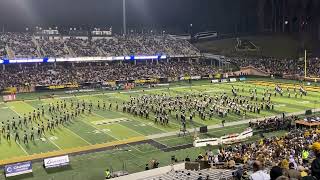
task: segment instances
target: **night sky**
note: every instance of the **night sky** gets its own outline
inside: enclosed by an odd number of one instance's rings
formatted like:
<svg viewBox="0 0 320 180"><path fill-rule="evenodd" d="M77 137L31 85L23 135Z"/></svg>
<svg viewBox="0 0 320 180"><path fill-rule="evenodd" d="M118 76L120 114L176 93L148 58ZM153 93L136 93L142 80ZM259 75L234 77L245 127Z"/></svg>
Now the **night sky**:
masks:
<svg viewBox="0 0 320 180"><path fill-rule="evenodd" d="M192 22L194 31L214 30L220 32L228 33L233 32L255 32L258 28L258 18L257 14L258 0L127 0L127 19L128 29L146 27L171 31L176 31L187 32L189 26ZM0 0L0 27L4 27L8 31L23 31L25 27L46 26L70 26L79 27L98 26L113 27L115 31L120 31L122 24L122 0ZM301 5L292 3L302 1L302 0L290 0L290 6L301 7ZM300 11L290 8L288 12L294 11L295 15L291 17L297 19L296 13L305 14ZM271 12L270 3L264 8L264 12ZM303 0L304 2L318 1L320 0Z"/></svg>

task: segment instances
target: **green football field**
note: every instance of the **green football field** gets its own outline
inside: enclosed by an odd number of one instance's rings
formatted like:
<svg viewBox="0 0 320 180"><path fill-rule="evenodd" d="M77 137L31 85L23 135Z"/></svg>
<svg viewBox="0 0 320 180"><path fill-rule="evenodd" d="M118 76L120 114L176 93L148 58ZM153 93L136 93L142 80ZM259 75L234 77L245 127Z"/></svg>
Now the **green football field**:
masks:
<svg viewBox="0 0 320 180"><path fill-rule="evenodd" d="M244 92L239 91L241 96L249 96L249 89L257 88L259 98L263 95L260 94L267 86L247 81L221 84L212 84L207 81L198 81L191 84L175 85L169 87L145 89L140 88L129 91L103 92L79 93L75 96L61 92L56 94L53 98L39 98L51 93L27 94L18 95L18 101L5 103L0 103L0 122L10 120L14 117L23 116L43 106L45 110L44 122L52 116L47 110L50 103L55 103L65 100L68 106L72 100L74 102L79 101L92 102L94 109L91 114L87 112L76 118L70 122L60 126L54 130L48 131L42 137L35 136L35 141L29 141L29 143L17 142L14 141L14 134L11 135L11 140L6 140L5 135L1 134L0 155L0 159L4 162L32 155L42 155L49 152L56 151L64 151L83 147L94 146L99 144L129 140L134 138L149 139L151 136L156 141L169 147L184 144L192 143L192 137L178 138L175 136L156 138L158 134L163 134L180 130L180 123L172 116L167 127L153 122L153 115L148 119L133 116L130 114L122 112L122 102L130 100L130 96L140 96L143 94L165 94L171 96L181 95L187 93L204 93L214 96L225 92L231 96L232 85L237 88L244 88ZM93 159L101 155L106 162L109 157L115 170L123 168L124 164L128 159L137 158L135 162L129 161L126 164L128 171L133 172L143 169L146 159L154 157L169 157L171 153L164 153L149 144L141 145L129 146L132 152L111 150L107 153L101 152L72 157L71 161L76 160L78 163L72 163L71 169L75 169L82 164L81 159L86 160L86 158ZM320 108L320 91L309 91L307 96L300 97L276 96L271 99L275 106L274 110L267 111L263 110L260 114L254 113L247 113L246 119L250 119L262 117L266 117L287 112L299 112L309 109ZM232 132L240 132L248 126L246 125L240 125L236 126L231 126L227 128L211 130L213 137ZM215 116L210 120L203 121L196 115L194 126L198 127L206 125L210 125L221 124L221 117ZM229 113L225 119L227 123L243 120L243 116L239 116L233 113ZM98 101L114 104L111 110L98 109L96 105ZM181 156L187 154L201 151L201 148L189 148L182 151ZM58 176L59 173L51 172L41 171L42 175ZM25 129L29 134L31 125L27 128L23 127L19 129L22 133ZM68 176L73 176L74 171L66 168L65 172L71 172ZM294 84L290 81L281 81L289 86ZM114 109L117 102L119 105L119 110ZM193 128L192 124L187 124L187 128ZM33 123L34 128L38 122ZM170 163L165 161L162 165ZM99 173L93 170L91 173ZM135 152L140 155L134 156ZM274 89L270 85L269 89ZM289 90L293 93L293 88ZM34 176L28 178L38 178Z"/></svg>

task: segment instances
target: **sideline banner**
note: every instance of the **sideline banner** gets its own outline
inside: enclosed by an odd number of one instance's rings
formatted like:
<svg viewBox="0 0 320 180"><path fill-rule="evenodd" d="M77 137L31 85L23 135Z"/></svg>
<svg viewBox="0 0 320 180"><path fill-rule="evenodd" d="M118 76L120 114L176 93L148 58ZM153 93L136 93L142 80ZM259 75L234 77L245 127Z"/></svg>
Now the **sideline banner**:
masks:
<svg viewBox="0 0 320 180"><path fill-rule="evenodd" d="M5 175L6 177L10 177L19 175L23 174L32 173L32 165L31 161L27 161L27 162L16 163L16 164L5 165L4 169L5 171Z"/></svg>
<svg viewBox="0 0 320 180"><path fill-rule="evenodd" d="M221 83L225 83L229 81L226 79L221 79Z"/></svg>
<svg viewBox="0 0 320 180"><path fill-rule="evenodd" d="M201 78L201 76L191 76L190 78L193 80L200 80Z"/></svg>
<svg viewBox="0 0 320 180"><path fill-rule="evenodd" d="M69 165L69 159L68 155L64 155L66 156L61 156L50 158L48 158L44 159L44 167L47 168L52 168L64 166Z"/></svg>
<svg viewBox="0 0 320 180"><path fill-rule="evenodd" d="M180 77L180 80L190 80L191 78L191 76L184 76Z"/></svg>
<svg viewBox="0 0 320 180"><path fill-rule="evenodd" d="M13 94L9 95L4 95L3 98L4 103L5 102L12 101L16 100L16 94Z"/></svg>
<svg viewBox="0 0 320 180"><path fill-rule="evenodd" d="M82 86L78 84L62 84L60 85L56 85L40 86L42 85L38 86L35 86L35 90L38 91L54 90L58 90L73 89L79 88Z"/></svg>
<svg viewBox="0 0 320 180"><path fill-rule="evenodd" d="M230 82L236 82L238 80L235 78L230 78Z"/></svg>
<svg viewBox="0 0 320 180"><path fill-rule="evenodd" d="M157 79L137 79L139 80L134 80L134 83L140 84L147 83L156 83L160 81Z"/></svg>
<svg viewBox="0 0 320 180"><path fill-rule="evenodd" d="M217 79L213 79L215 80L211 80L211 83L219 83L219 80Z"/></svg>
<svg viewBox="0 0 320 180"><path fill-rule="evenodd" d="M246 79L246 77L240 77L239 81L240 80L241 81L245 81Z"/></svg>

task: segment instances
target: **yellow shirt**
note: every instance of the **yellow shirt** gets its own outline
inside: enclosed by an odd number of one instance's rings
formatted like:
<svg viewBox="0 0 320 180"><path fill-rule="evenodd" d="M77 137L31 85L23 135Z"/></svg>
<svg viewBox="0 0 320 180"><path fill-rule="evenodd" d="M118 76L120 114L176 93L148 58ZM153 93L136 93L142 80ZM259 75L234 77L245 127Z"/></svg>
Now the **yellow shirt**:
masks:
<svg viewBox="0 0 320 180"><path fill-rule="evenodd" d="M301 177L304 177L308 175L308 173L304 171L301 172Z"/></svg>

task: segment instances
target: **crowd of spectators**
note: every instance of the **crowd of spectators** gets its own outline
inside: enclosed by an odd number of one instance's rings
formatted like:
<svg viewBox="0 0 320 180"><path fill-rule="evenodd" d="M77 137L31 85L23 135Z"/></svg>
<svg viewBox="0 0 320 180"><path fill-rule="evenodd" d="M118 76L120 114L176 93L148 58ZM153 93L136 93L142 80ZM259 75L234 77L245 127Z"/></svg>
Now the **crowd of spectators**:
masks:
<svg viewBox="0 0 320 180"><path fill-rule="evenodd" d="M73 52L76 57L91 56L98 56L99 54L98 50L97 52L97 48L96 44L88 39L81 39L73 38L69 38L65 40L65 42L68 48Z"/></svg>
<svg viewBox="0 0 320 180"><path fill-rule="evenodd" d="M262 137L261 139L253 142L239 143L235 145L230 145L218 148L217 153L208 150L205 155L199 154L197 160L213 162L211 164L219 164L224 163L223 167L231 168L237 170L234 174L236 179L265 180L293 179L297 180L304 179L320 179L320 130L316 129L298 129L294 128L289 131L283 136ZM287 122L291 122L292 119L297 119L293 115L292 117L268 119L258 123L252 123L251 126L258 129L265 128L274 128L275 124L277 124L276 130L287 128Z"/></svg>
<svg viewBox="0 0 320 180"><path fill-rule="evenodd" d="M65 57L69 56L69 52L66 47L63 40L61 39L52 39L48 40L38 39L38 42L42 50L42 54L46 57Z"/></svg>
<svg viewBox="0 0 320 180"><path fill-rule="evenodd" d="M74 64L70 63L57 63L57 65L51 64L44 64L36 66L33 64L20 66L11 65L6 67L6 70L0 72L1 79L0 80L0 88L15 86L22 86L26 84L33 85L50 85L55 84L78 83L93 82L91 83L121 80L131 80L151 78L169 77L174 78L184 76L197 76L213 74L215 73L215 67L195 62L182 61L178 62L174 61L170 62L164 61L159 61L159 63L154 62L152 63L148 61L135 64L131 61L126 62L94 63L78 63Z"/></svg>
<svg viewBox="0 0 320 180"><path fill-rule="evenodd" d="M233 57L235 58L230 58L231 62L235 63L236 65L240 67L253 66L264 71L268 73L282 75L295 75L304 76L304 60L292 59L267 58L243 58ZM320 77L320 65L319 61L320 61L318 58L312 58L307 60L307 75L311 77Z"/></svg>
<svg viewBox="0 0 320 180"><path fill-rule="evenodd" d="M6 39L2 36L0 34L0 57L2 57L6 55Z"/></svg>
<svg viewBox="0 0 320 180"><path fill-rule="evenodd" d="M250 122L249 121L249 126L256 129L261 130L262 130L265 132L283 129L288 130L286 129L290 129L294 126L294 122L299 119L298 118L297 116L292 116L282 118L284 117L267 118L262 121Z"/></svg>
<svg viewBox="0 0 320 180"><path fill-rule="evenodd" d="M189 56L200 55L199 50L198 50L186 40L177 40L167 35L129 35L125 36L115 35L111 37L103 38L95 38L87 36L78 37L74 36L55 36L55 39L37 36L37 37L30 33L9 33L0 33L0 57L4 56L3 44L7 44L12 51L16 58L23 57L42 57L46 56L53 57L61 57L72 56L76 57L91 56L119 56L142 55L160 55L158 54L174 55Z"/></svg>
<svg viewBox="0 0 320 180"><path fill-rule="evenodd" d="M28 33L13 33L9 32L11 33L0 33L0 39L7 44L7 45L13 52L16 58L25 57L30 57L28 58L35 57L39 57L40 53L39 54L36 44L32 41L34 41L33 37Z"/></svg>

